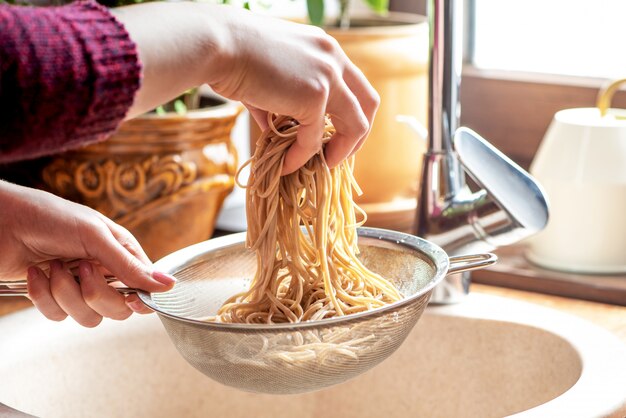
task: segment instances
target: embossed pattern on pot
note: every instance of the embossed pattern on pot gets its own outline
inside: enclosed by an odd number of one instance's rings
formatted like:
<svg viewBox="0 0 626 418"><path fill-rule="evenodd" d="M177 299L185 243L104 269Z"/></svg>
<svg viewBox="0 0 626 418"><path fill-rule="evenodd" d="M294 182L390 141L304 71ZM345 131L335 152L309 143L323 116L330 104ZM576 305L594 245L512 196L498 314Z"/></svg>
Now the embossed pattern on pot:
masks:
<svg viewBox="0 0 626 418"><path fill-rule="evenodd" d="M55 194L92 207L130 230L140 242L150 257L155 260L179 248L208 239L212 234L216 218L223 201L234 186L234 177L237 166L237 154L229 136L241 109L241 105L228 102L215 107L191 112L186 115L168 114L163 116L147 115L125 122L116 133L106 141L56 156L43 170L42 176L45 187Z"/></svg>

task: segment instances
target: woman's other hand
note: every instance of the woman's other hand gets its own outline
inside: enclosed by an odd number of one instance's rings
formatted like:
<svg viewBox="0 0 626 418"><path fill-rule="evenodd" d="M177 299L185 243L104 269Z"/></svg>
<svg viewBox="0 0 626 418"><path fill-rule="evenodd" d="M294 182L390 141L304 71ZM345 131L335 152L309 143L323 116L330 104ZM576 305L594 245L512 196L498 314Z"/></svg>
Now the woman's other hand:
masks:
<svg viewBox="0 0 626 418"><path fill-rule="evenodd" d="M0 280L5 281L27 279L29 296L37 308L49 319L60 321L69 315L83 326L94 327L105 317L116 319L125 319L134 311L142 313L150 312L141 303L136 295L125 297L108 284L104 275L112 275L127 286L141 289L151 292L161 292L171 289L175 280L170 276L154 271L150 261L135 238L125 229L92 209L63 199L42 191L19 186L0 181ZM79 283L74 278L66 262L71 260L80 260L78 267Z"/></svg>

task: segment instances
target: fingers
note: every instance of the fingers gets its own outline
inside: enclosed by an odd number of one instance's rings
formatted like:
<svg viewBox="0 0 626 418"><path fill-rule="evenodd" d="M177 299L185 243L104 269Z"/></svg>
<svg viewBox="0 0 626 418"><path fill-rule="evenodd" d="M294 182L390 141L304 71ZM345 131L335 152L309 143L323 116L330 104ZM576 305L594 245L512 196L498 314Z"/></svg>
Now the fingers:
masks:
<svg viewBox="0 0 626 418"><path fill-rule="evenodd" d="M366 133L362 136L353 149L349 156L351 156L355 153L362 147L371 131L374 122L375 116L380 104L380 96L366 78L364 74L356 66L352 65L347 67L344 73L344 79L347 85L355 95L368 122L369 127Z"/></svg>
<svg viewBox="0 0 626 418"><path fill-rule="evenodd" d="M332 168L349 156L357 145L365 136L369 131L370 123L363 111L362 107L357 98L346 85L335 93L329 105L329 109L338 109L331 112L329 111L336 132L326 146L325 151L327 164Z"/></svg>
<svg viewBox="0 0 626 418"><path fill-rule="evenodd" d="M332 168L359 150L363 145L371 129L380 101L379 96L360 70L346 59L348 63L343 72L343 79L339 78L330 89L328 99L323 101L322 111L318 112L311 118L314 122L308 123L301 121L296 142L291 146L286 155L282 175L291 173L303 165L320 150L324 124L323 113L330 114L336 132L326 146L325 153L327 164Z"/></svg>
<svg viewBox="0 0 626 418"><path fill-rule="evenodd" d="M336 132L325 147L326 163L332 168L359 150L363 145L370 131L374 121L375 115L380 103L380 97L364 75L350 60L336 42L327 39L327 48L337 61L342 69L339 73L335 71L328 71L327 75L331 83L327 102L323 110L330 115ZM336 69L336 65L331 65L331 69ZM313 145L318 146L315 140Z"/></svg>
<svg viewBox="0 0 626 418"><path fill-rule="evenodd" d="M138 295L133 293L126 297L126 302L127 306L135 312L141 314L148 314L154 312L144 304L140 300Z"/></svg>
<svg viewBox="0 0 626 418"><path fill-rule="evenodd" d="M59 260L53 260L50 264L50 288L52 296L60 308L80 324L89 328L97 326L102 320L102 316L89 306L83 298L80 285L76 282L73 275L64 266Z"/></svg>
<svg viewBox="0 0 626 418"><path fill-rule="evenodd" d="M28 268L27 281L28 296L31 300L37 309L47 318L54 321L62 321L67 317L67 313L59 306L51 294L50 285L50 281L43 271L38 267L32 267Z"/></svg>
<svg viewBox="0 0 626 418"><path fill-rule="evenodd" d="M107 283L103 275L88 262L81 261L79 267L80 287L82 296L86 304L101 316L117 320L123 320L129 317L133 313L126 304L125 297Z"/></svg>
<svg viewBox="0 0 626 418"><path fill-rule="evenodd" d="M321 149L322 143L322 138L324 130L324 117L323 112L317 113L318 118L309 123L301 121L298 128L297 139L291 146L286 153L281 175L290 174L302 166Z"/></svg>
<svg viewBox="0 0 626 418"><path fill-rule="evenodd" d="M91 263L86 261L81 261L79 267L80 284L64 263L54 259L50 264L50 278L38 267L31 267L28 271L28 287L29 297L33 302L35 306L46 318L56 321L62 321L69 315L81 325L88 327L95 327L102 321L103 317L119 320L127 319L134 312L145 314L153 312L142 303L136 294L132 294L125 297L107 282L102 272Z"/></svg>

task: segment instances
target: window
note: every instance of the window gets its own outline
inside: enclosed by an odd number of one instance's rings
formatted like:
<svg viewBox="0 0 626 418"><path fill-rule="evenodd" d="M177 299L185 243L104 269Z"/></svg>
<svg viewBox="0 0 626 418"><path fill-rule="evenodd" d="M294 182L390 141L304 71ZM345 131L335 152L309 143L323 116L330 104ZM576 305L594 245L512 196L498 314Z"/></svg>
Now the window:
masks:
<svg viewBox="0 0 626 418"><path fill-rule="evenodd" d="M464 68L461 91L462 109L461 116L463 124L474 129L521 165L528 167L554 114L561 109L580 107L594 107L599 88L610 78L626 77L626 53L621 45L626 37L626 26L619 22L626 14L626 0L466 0L465 7L469 22L465 36L472 49L465 54L467 61ZM613 98L614 107L626 107L626 93L620 92Z"/></svg>
<svg viewBox="0 0 626 418"><path fill-rule="evenodd" d="M476 67L497 69L607 78L621 78L626 76L626 51L623 46L626 39L626 26L623 21L626 14L626 0L474 0L473 49L472 61Z"/></svg>
<svg viewBox="0 0 626 418"><path fill-rule="evenodd" d="M465 53L466 61L461 84L462 124L474 129L521 165L528 167L555 112L564 108L594 106L598 90L607 78L626 77L626 50L623 46L626 36L626 26L623 22L626 12L626 0L463 0L468 23L465 38L466 44L471 46ZM426 14L428 0L389 0L392 10ZM626 92L619 92L613 99L614 107L626 107ZM599 39L598 45L589 39Z"/></svg>

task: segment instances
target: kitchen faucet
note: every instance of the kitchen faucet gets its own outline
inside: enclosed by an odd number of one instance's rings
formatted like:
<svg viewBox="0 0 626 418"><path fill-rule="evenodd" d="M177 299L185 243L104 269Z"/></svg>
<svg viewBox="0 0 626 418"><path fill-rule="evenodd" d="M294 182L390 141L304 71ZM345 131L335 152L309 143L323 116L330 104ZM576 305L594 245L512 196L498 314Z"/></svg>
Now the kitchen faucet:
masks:
<svg viewBox="0 0 626 418"><path fill-rule="evenodd" d="M460 126L460 102L459 97L462 63L463 0L429 0L428 7L430 37L429 54L429 92L428 147L424 160L418 198L417 235L436 243L451 255L490 251L500 246L512 244L542 230L548 221L548 206L542 189L530 175L472 130ZM466 272L448 276L434 291L431 303L457 303L469 292L470 275ZM472 192L465 181L466 172L482 190Z"/></svg>

